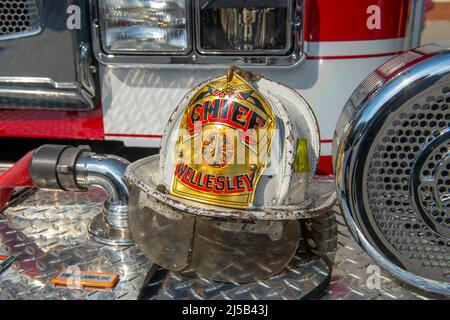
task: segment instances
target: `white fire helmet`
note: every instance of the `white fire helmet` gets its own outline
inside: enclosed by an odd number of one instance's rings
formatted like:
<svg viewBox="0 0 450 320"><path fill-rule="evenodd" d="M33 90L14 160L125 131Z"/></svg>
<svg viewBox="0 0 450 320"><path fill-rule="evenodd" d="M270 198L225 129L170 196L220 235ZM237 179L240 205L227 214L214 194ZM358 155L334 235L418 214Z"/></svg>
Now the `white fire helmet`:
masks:
<svg viewBox="0 0 450 320"><path fill-rule="evenodd" d="M146 158L131 165L127 171L127 178L131 185L129 224L136 243L153 262L167 269L177 271L190 267L198 274L219 281L246 282L267 278L281 271L295 255L301 236L301 220L313 217L328 211L335 200L334 185L314 178L320 154L320 138L316 118L305 100L294 90L256 74L231 67L225 76L211 79L199 84L182 99L166 126L159 155Z"/></svg>

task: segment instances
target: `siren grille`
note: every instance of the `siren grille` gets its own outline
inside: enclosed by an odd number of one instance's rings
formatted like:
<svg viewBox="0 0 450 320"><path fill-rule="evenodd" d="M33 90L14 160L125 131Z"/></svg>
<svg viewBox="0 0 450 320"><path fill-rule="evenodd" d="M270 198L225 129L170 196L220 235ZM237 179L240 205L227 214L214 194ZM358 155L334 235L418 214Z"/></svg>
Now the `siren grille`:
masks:
<svg viewBox="0 0 450 320"><path fill-rule="evenodd" d="M436 86L412 102L408 102L390 115L376 135L367 157L363 181L363 192L365 199L368 219L383 243L392 249L395 256L404 264L411 264L419 274L431 276L437 280L448 280L450 269L449 242L450 214L450 136L449 132L450 122L450 91L448 86Z"/></svg>

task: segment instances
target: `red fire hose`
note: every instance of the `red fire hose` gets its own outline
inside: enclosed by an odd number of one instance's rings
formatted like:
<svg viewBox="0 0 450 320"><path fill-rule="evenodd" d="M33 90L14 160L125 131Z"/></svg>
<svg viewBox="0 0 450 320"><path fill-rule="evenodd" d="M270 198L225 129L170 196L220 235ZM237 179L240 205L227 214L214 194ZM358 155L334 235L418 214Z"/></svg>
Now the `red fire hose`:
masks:
<svg viewBox="0 0 450 320"><path fill-rule="evenodd" d="M78 184L74 170L78 157L85 152L90 151L88 146L73 147L66 145L43 145L37 149L29 152L12 167L0 175L0 212L2 211L13 193L15 187L35 187L43 189L58 190L66 190L85 191L86 189ZM64 170L57 170L58 166L64 168Z"/></svg>
<svg viewBox="0 0 450 320"><path fill-rule="evenodd" d="M2 210L8 201L11 196L13 192L15 187L29 187L34 186L30 176L30 163L34 154L35 150L28 153L22 158L12 167L6 171L0 174L0 211Z"/></svg>

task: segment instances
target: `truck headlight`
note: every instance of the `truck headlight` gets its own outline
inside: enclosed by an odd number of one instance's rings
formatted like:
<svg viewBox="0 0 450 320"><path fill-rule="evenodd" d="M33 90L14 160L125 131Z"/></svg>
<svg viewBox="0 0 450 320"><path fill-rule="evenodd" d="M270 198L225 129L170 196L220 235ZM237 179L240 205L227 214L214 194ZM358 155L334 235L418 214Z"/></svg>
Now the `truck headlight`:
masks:
<svg viewBox="0 0 450 320"><path fill-rule="evenodd" d="M293 0L269 0L265 1L251 0L244 1L238 0L198 0L196 9L197 43L198 48L202 53L231 54L284 54L288 53L292 46L293 6Z"/></svg>
<svg viewBox="0 0 450 320"><path fill-rule="evenodd" d="M103 49L108 52L151 53L185 53L189 51L190 47L188 39L188 0L101 0L99 4L100 24Z"/></svg>

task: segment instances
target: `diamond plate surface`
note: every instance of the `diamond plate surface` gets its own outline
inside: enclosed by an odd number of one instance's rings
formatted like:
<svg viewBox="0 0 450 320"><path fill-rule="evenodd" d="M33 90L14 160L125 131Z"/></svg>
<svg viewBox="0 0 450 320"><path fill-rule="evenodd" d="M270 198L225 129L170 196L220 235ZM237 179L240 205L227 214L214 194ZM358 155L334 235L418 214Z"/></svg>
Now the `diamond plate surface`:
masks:
<svg viewBox="0 0 450 320"><path fill-rule="evenodd" d="M37 191L23 200L13 203L0 218L0 250L14 256L16 260L12 266L0 275L0 299L136 299L146 276L152 265L135 246L126 248L115 248L102 245L89 240L87 233L87 225L91 218L100 212L105 197L102 191L93 190L83 194ZM331 283L322 299L438 299L443 297L431 295L402 283L382 271L379 289L371 289L366 285L370 275L366 270L373 262L359 247L350 235L341 215L337 213L339 247L336 254ZM255 286L243 285L237 286L215 283L202 279L185 281L189 274L178 275L160 270L158 276L158 298L190 298L194 299L209 298L225 299L234 298L282 298L291 299L299 297L298 293L302 284L318 283L323 278L324 262L317 259L294 260L295 270L301 270L289 280L281 277L268 286L266 281L257 284L260 295L254 294ZM110 292L90 292L78 290L57 289L50 285L50 279L59 269L76 266L83 270L110 272L120 273L120 283Z"/></svg>
<svg viewBox="0 0 450 320"><path fill-rule="evenodd" d="M13 265L0 276L0 300L9 299L136 299L146 273L151 265L137 247L111 247L102 245L90 240L87 233L87 227L91 218L100 213L105 196L101 190L93 190L84 194L38 191L24 201L11 206L6 210L4 216L0 215L0 251L4 251L15 258ZM67 267L78 268L82 271L114 272L120 274L120 281L113 291L89 291L62 289L56 289L50 283L51 278L55 275L57 271Z"/></svg>
<svg viewBox="0 0 450 320"><path fill-rule="evenodd" d="M218 283L197 277L189 271L179 274L159 269L155 273L148 286L148 299L194 299L198 300L209 299L228 299L232 300L243 299L257 300L262 299L301 299L311 284L319 284L324 278L326 267L323 260L305 256L304 252L299 252L284 274L257 283L240 285ZM373 267L377 267L367 255L356 243L351 236L338 207L333 207L337 217L338 231L338 248L336 253L330 285L321 298L327 300L355 300L406 299L423 300L444 298L429 294L404 284L385 272L381 272L379 278L379 288L373 288L373 283L369 277L374 274Z"/></svg>
<svg viewBox="0 0 450 320"><path fill-rule="evenodd" d="M211 70L200 70L172 69L156 70L145 68L113 68L100 66L101 91L105 138L115 140L122 140L126 144L144 147L159 147L161 136L171 115L185 94L199 83L212 77L225 74L226 68Z"/></svg>
<svg viewBox="0 0 450 320"><path fill-rule="evenodd" d="M311 255L298 254L288 266L286 271L278 275L265 280L252 283L243 284L225 283L213 282L205 278L199 277L191 270L186 270L179 274L162 269L156 270L153 279L149 284L148 289L154 292L146 297L149 299L156 300L170 300L174 299L181 300L266 300L274 299L291 300L297 300L303 297L316 287L325 281L328 273L328 266L324 261Z"/></svg>
<svg viewBox="0 0 450 320"><path fill-rule="evenodd" d="M338 248L335 259L331 283L327 293L323 297L323 299L334 300L359 300L392 299L407 300L412 299L416 300L443 299L444 297L431 294L420 290L406 284L398 280L391 275L382 270L380 274L380 284L379 288L372 288L372 284L376 283L372 281L374 272L373 267L378 267L372 260L359 246L352 237L341 213L339 208L335 205L334 210L336 214L338 229Z"/></svg>

